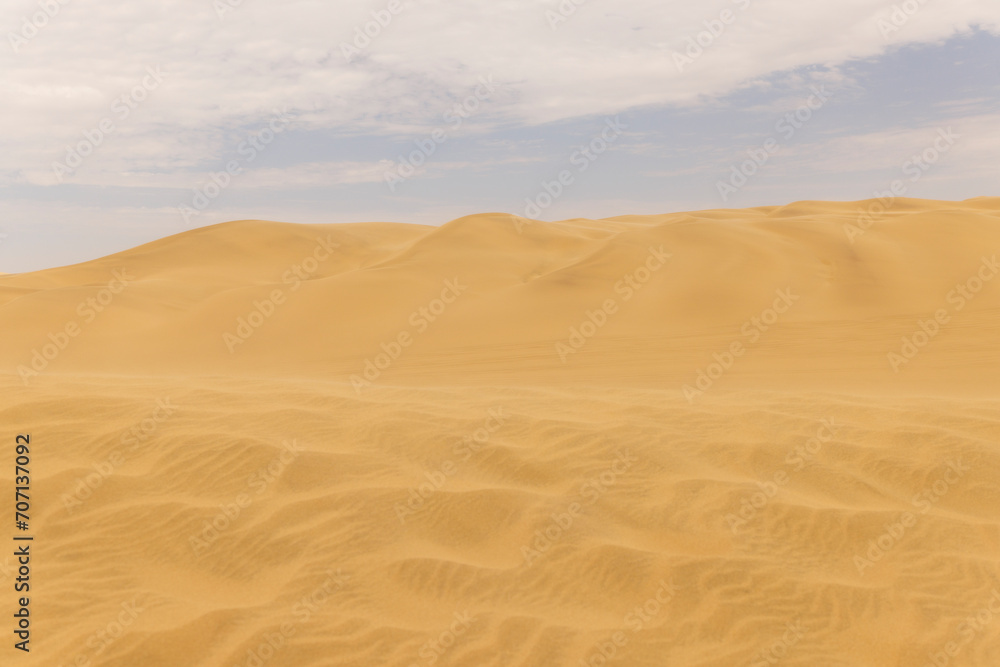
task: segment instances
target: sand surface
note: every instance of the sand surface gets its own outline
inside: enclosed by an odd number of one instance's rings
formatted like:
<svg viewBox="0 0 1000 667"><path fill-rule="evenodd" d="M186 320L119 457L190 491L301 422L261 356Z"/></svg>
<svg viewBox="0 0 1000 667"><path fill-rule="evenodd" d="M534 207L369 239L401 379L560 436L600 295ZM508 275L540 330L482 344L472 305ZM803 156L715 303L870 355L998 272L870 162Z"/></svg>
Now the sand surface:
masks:
<svg viewBox="0 0 1000 667"><path fill-rule="evenodd" d="M0 495L13 498L13 436L32 435L32 651L27 656L3 647L3 663L62 667L463 666L796 666L895 667L1000 665L1000 268L1000 198L957 202L898 200L889 212L858 220L875 202L803 202L781 207L548 223L488 213L434 227L400 224L304 225L245 220L199 229L85 264L0 278L0 419L7 441ZM0 610L12 628L14 557L0 555Z"/></svg>

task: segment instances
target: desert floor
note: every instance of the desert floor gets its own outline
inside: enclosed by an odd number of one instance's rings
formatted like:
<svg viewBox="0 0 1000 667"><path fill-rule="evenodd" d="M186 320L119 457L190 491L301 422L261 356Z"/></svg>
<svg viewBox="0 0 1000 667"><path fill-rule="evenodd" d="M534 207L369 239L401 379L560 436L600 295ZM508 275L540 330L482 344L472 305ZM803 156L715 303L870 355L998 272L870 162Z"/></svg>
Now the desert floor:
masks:
<svg viewBox="0 0 1000 667"><path fill-rule="evenodd" d="M438 227L399 224L307 225L244 221L203 228L80 265L0 278L0 419L7 442L0 488L13 516L15 435L31 434L31 653L4 648L1 663L51 667L590 666L908 667L1000 665L1000 283L1000 198L957 202L899 200L886 212L875 202L803 202L783 207L546 223L497 214L469 216ZM1 606L11 645L17 565L12 546L0 555Z"/></svg>

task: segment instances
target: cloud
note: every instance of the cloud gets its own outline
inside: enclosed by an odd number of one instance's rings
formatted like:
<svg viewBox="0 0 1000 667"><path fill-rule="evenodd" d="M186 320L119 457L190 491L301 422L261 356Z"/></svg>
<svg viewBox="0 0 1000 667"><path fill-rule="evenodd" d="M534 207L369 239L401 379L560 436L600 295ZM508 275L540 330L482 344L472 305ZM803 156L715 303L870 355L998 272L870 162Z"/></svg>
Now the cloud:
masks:
<svg viewBox="0 0 1000 667"><path fill-rule="evenodd" d="M892 16L892 5L870 0L806 3L783 0L743 0L703 3L626 0L585 2L553 30L547 12L558 12L562 1L401 0L401 11L391 16L387 3L222 1L196 3L186 0L118 4L86 0L50 0L61 8L34 36L1 55L0 88L5 98L18 100L0 110L5 149L0 169L43 169L111 111L113 103L141 82L149 67L161 67L165 81L121 123L128 142L115 142L105 153L135 161L185 167L225 150L227 133L264 120L276 106L294 111L298 129L377 133L395 126L412 128L439 123L440 110L465 94L481 75L493 75L510 93L493 115L517 124L532 125L653 105L682 105L724 94L771 73L812 64L835 65L854 58L870 57L902 43L940 40L976 24L995 30L1000 23L1000 5L980 2L927 3L887 38L878 28L878 19ZM673 57L718 23L724 9L736 19L682 72ZM14 1L0 10L0 25L17 37L40 6ZM374 25L378 33L349 63L341 50ZM213 8L221 2L228 9L220 14Z"/></svg>

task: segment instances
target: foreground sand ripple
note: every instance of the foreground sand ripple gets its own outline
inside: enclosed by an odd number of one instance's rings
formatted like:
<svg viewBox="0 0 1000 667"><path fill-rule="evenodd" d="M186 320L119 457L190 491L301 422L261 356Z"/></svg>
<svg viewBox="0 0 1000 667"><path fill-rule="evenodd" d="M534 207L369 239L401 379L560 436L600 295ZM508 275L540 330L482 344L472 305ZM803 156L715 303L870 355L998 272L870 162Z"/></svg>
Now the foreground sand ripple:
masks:
<svg viewBox="0 0 1000 667"><path fill-rule="evenodd" d="M614 665L921 665L951 642L961 646L955 664L992 666L1000 652L1000 621L963 627L964 619L988 607L1000 584L1000 447L1000 401L904 398L874 401L836 394L718 393L693 406L669 391L519 388L375 387L359 398L347 383L76 377L42 379L27 392L15 377L3 382L2 422L13 431L32 431L36 439L38 507L35 611L39 637L30 664L64 666L80 655L107 666L242 665L286 624L294 630L262 664L281 666L372 665L580 665L621 632ZM159 399L176 407L135 447L120 437L152 414ZM104 632L133 601L138 612L126 632L108 644ZM251 500L215 534L203 530L243 493ZM429 474L440 482L419 507L400 511ZM477 452L462 449L492 413L501 416ZM80 497L79 482L113 459L113 472ZM908 511L913 525L893 528ZM566 525L572 503L582 507Z"/></svg>

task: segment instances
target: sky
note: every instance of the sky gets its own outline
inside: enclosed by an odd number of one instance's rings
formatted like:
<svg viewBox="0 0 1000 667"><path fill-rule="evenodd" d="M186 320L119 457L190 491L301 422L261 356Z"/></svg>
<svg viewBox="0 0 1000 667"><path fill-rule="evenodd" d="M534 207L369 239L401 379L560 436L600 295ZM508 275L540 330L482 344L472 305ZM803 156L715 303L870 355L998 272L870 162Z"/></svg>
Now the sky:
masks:
<svg viewBox="0 0 1000 667"><path fill-rule="evenodd" d="M438 225L468 214L499 211L545 220L775 205L801 200L860 200L876 196L901 179L909 196L951 200L1000 195L1000 4L993 0L708 0L382 0L354 2L303 0L146 0L129 4L92 0L6 0L0 8L0 272L22 272L81 262L204 225L245 218L314 223L388 221Z"/></svg>

